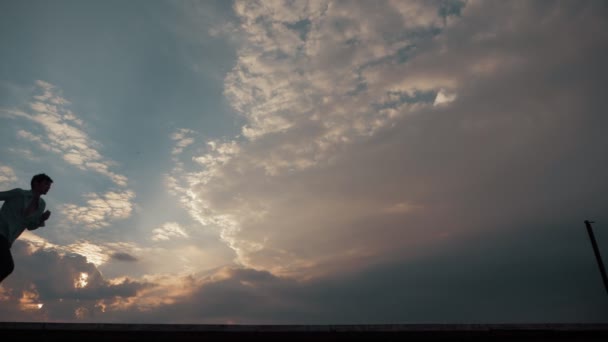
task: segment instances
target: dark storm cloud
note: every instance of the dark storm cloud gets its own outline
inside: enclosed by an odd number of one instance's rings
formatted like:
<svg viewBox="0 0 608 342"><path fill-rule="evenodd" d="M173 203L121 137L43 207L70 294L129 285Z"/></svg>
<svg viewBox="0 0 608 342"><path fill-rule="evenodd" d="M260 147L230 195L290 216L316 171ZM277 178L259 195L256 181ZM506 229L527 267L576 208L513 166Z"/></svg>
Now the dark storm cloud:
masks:
<svg viewBox="0 0 608 342"><path fill-rule="evenodd" d="M125 262L134 262L139 260L134 256L128 253L121 252L117 252L112 255L112 259Z"/></svg>
<svg viewBox="0 0 608 342"><path fill-rule="evenodd" d="M125 299L136 296L139 291L150 286L150 284L125 279L118 283L109 283L97 269L94 264L87 262L86 258L77 254L61 255L55 251L39 249L32 253L28 253L28 244L17 240L11 250L16 263L15 271L3 283L4 291L11 295L8 301L3 303L1 317L23 317L23 320L33 320L50 319L65 320L79 318L76 312L88 312L87 317L93 313L100 310L99 302L107 299L110 303L117 298ZM24 307L18 302L26 297L32 298L26 303L43 305L37 310L29 309L24 316Z"/></svg>
<svg viewBox="0 0 608 342"><path fill-rule="evenodd" d="M608 126L607 106L602 94L608 71L604 61L608 56L608 28L605 2L561 2L471 1L436 34L417 41L412 57L400 63L346 64L326 71L337 75L315 85L335 89L323 94L330 105L320 104L312 110L298 102L317 69L279 88L294 102L289 111L276 110L274 92L275 78L302 60L276 59L276 71L266 57L247 55L247 62L265 72L255 73L255 86L266 83L268 98L242 96L242 83L229 84L243 102L269 106L269 128L260 126L259 138L242 146L216 169L208 168L213 181L192 185L202 200L199 210L216 209L218 218L234 217L222 235L246 265L288 272L307 267L320 268L344 256L344 268L360 264L347 258L371 254L386 261L429 248L443 237L455 242L478 231L512 229L533 222L580 222L590 217L598 219L605 218L608 159L603 151L608 142L602 128ZM324 15L311 11L318 37L309 41L289 40L292 44L319 44L331 51L330 36L341 42L344 37L333 25L322 26L327 20L353 18L348 35L358 34L371 45L359 44L352 51L362 60L373 52L372 43L393 52L382 36L374 30L376 20L371 10L362 11L356 2L340 2ZM439 93L455 94L454 101L431 107L428 100L415 111L406 101L395 101L394 94ZM255 26L252 17L264 22L270 18L247 11L252 36L268 40L263 49L284 48L269 37L284 31ZM402 11L417 9L427 14L420 27L437 25L436 11L424 2L402 2ZM391 104L395 119L383 121L377 103ZM373 133L359 135L356 124L371 126L382 121ZM272 20L295 20L276 7ZM354 96L347 91L363 81L367 86ZM285 119L292 125L279 133L269 132L284 124ZM395 31L404 30L408 23L395 27ZM319 119L310 120L310 109ZM388 3L378 3L381 12ZM213 160L211 153L200 159ZM264 211L262 219L254 215Z"/></svg>
<svg viewBox="0 0 608 342"><path fill-rule="evenodd" d="M602 1L560 2L470 1L438 36L418 42L415 52L404 63L372 64L361 72L368 85L353 100L346 97L332 108L348 114L362 98L394 89L405 91L412 89L435 91L442 87L456 95L453 102L408 113L409 108L394 107L403 114L368 138L354 139L327 165L276 177L251 172L249 178L231 170L245 165L236 157L222 169L222 186L201 193L222 209L237 206L249 197L256 203L268 202L269 220L246 221L236 237L248 242L271 236L264 248L248 254L255 266L284 269L294 255L322 269L333 261L321 258L351 251L372 251L378 270L371 269L345 280L340 277L364 266L353 257L330 269L334 275L318 279L318 286L290 285L286 298L307 298L292 304L293 321L370 322L388 321L479 322L605 321L608 317L602 306L604 297L583 225L585 218L607 223L606 205L608 198L607 116L608 108L602 92L608 75L608 6ZM264 149L257 142L283 147L295 142L290 134L267 134L243 150L263 159ZM242 303L252 303L263 290L227 281L228 300L242 296ZM319 126L310 129L293 120L296 138L320 132ZM258 312L269 312L268 321L288 317L264 305ZM395 203L391 215L369 209ZM264 321L264 314L256 314L255 319L242 315L244 321ZM202 310L201 318L226 319ZM234 189L240 196L231 202L229 192ZM293 162L287 155L279 162ZM599 244L608 245L605 234ZM331 120L333 113L320 113Z"/></svg>
<svg viewBox="0 0 608 342"><path fill-rule="evenodd" d="M465 243L405 261L393 262L305 282L300 282L274 276L268 272L249 269L225 269L217 272L220 277L204 284L190 296L156 309L144 312L125 311L108 314L106 318L116 322L133 316L142 321L164 323L312 324L457 323L599 323L608 319L607 299L583 227L557 224L548 228L521 227L529 233L522 240L520 234L507 233L478 235L476 244Z"/></svg>

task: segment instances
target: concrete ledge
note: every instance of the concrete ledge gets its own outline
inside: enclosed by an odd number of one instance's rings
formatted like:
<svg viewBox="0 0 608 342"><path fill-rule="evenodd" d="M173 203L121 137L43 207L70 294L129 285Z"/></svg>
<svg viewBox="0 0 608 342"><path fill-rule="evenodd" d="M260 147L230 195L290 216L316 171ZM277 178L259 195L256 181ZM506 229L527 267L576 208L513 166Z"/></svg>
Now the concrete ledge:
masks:
<svg viewBox="0 0 608 342"><path fill-rule="evenodd" d="M200 325L178 324L117 324L95 323L46 323L0 322L0 337L16 337L49 340L72 338L86 339L97 338L112 339L113 342L146 339L146 341L194 341L203 338L208 341L230 338L260 338L273 341L325 341L385 341L389 340L432 341L608 341L608 324L397 324L375 325Z"/></svg>

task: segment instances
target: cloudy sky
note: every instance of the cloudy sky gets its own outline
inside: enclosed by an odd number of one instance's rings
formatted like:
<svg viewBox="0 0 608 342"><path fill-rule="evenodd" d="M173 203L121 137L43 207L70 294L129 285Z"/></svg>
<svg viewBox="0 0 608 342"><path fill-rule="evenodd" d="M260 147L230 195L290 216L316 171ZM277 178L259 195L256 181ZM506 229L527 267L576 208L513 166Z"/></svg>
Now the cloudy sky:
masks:
<svg viewBox="0 0 608 342"><path fill-rule="evenodd" d="M0 1L0 189L26 188L33 174L45 172L55 180L45 199L52 215L45 228L22 234L12 248L16 269L0 286L0 321L280 324L445 323L567 323L608 322L608 300L583 221L593 220L597 240L608 263L608 108L605 89L608 78L608 4L604 1L475 1L471 0L285 1L14 1Z"/></svg>

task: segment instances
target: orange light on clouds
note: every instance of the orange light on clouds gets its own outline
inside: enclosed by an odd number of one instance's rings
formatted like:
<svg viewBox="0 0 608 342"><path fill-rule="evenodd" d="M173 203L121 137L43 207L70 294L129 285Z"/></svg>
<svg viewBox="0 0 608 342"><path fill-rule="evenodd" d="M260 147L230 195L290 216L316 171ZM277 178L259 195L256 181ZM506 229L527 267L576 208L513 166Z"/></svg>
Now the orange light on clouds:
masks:
<svg viewBox="0 0 608 342"><path fill-rule="evenodd" d="M87 317L89 312L88 313L88 309L84 307L80 307L76 309L75 308L74 314L77 319L83 319Z"/></svg>
<svg viewBox="0 0 608 342"><path fill-rule="evenodd" d="M76 279L74 283L74 287L78 289L79 288L83 288L87 286L88 282L88 274L83 272L81 272L78 279Z"/></svg>
<svg viewBox="0 0 608 342"><path fill-rule="evenodd" d="M34 287L31 291L24 290L20 299L19 300L19 306L21 310L26 311L34 311L39 310L43 307L43 303L38 303L39 296Z"/></svg>
<svg viewBox="0 0 608 342"><path fill-rule="evenodd" d="M106 305L103 300L99 300L95 305L95 307L99 309L100 311L105 313L106 311Z"/></svg>
<svg viewBox="0 0 608 342"><path fill-rule="evenodd" d="M64 249L69 252L78 254L86 257L87 261L92 263L97 267L107 262L110 258L108 250L102 246L85 241L81 241L79 242L68 246Z"/></svg>
<svg viewBox="0 0 608 342"><path fill-rule="evenodd" d="M191 296L199 289L202 283L193 279L192 277L175 277L172 275L153 275L142 278L151 283L158 285L156 286L144 288L139 290L136 296L127 298L123 297L118 297L103 302L104 308L113 311L136 309L143 312L150 311L162 306L169 305L182 301ZM113 280L112 283L116 283L117 280Z"/></svg>

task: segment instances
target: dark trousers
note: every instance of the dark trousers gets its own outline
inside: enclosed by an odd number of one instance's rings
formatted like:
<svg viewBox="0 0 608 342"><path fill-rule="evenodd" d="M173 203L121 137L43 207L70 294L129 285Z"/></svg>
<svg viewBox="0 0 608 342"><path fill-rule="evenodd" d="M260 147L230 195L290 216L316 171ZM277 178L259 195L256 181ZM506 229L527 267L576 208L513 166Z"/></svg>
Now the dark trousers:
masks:
<svg viewBox="0 0 608 342"><path fill-rule="evenodd" d="M10 245L8 240L4 236L0 235L0 283L9 275L13 272L14 268L14 263L12 255L10 251Z"/></svg>

